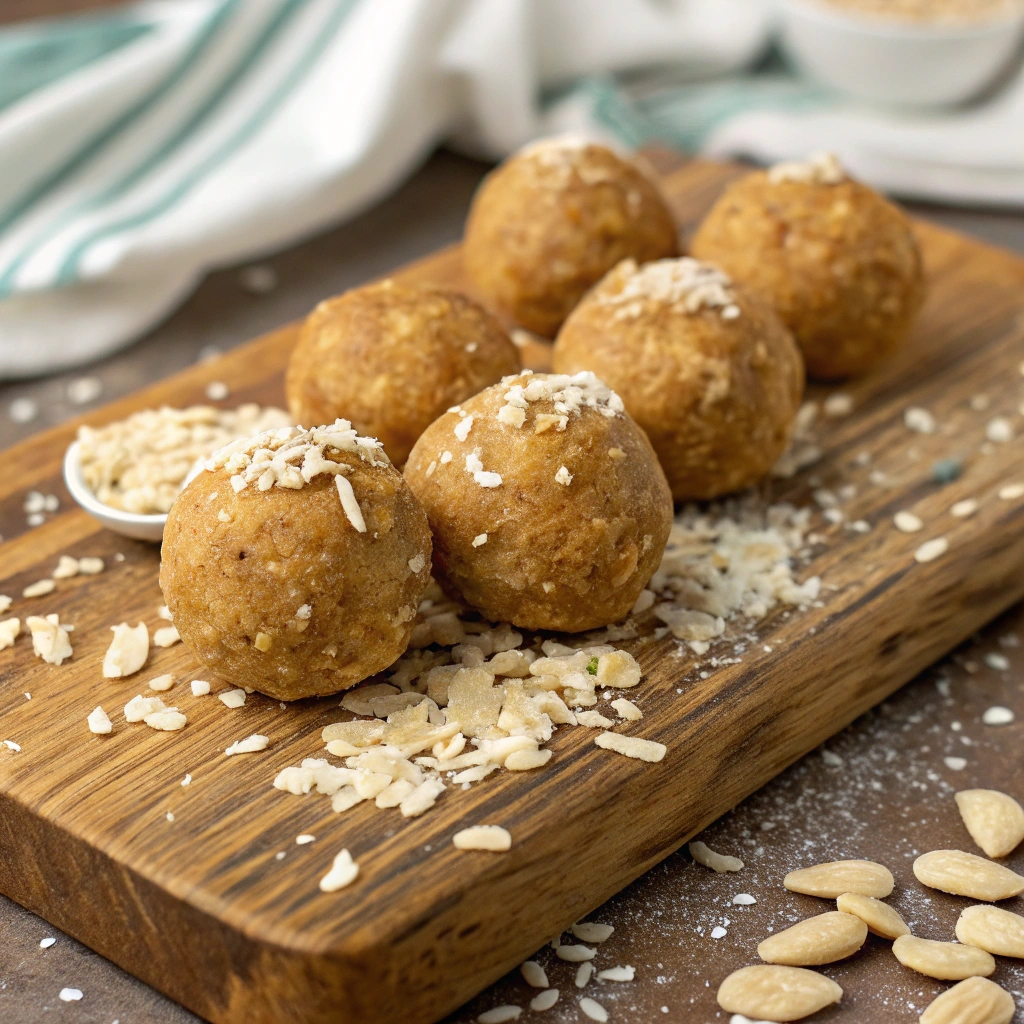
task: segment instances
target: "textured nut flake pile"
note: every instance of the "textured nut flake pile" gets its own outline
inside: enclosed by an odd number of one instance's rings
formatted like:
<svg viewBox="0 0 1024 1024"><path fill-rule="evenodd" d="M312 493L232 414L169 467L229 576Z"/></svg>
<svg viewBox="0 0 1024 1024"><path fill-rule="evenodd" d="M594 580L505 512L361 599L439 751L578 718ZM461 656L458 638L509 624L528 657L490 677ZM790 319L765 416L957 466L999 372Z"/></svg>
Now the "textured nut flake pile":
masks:
<svg viewBox="0 0 1024 1024"><path fill-rule="evenodd" d="M290 417L283 410L247 404L231 411L204 406L175 409L166 407L138 412L123 420L98 428L82 426L78 433L81 467L86 484L101 502L112 507L139 514L165 514L182 488L185 479L197 462L233 440L289 425Z"/></svg>

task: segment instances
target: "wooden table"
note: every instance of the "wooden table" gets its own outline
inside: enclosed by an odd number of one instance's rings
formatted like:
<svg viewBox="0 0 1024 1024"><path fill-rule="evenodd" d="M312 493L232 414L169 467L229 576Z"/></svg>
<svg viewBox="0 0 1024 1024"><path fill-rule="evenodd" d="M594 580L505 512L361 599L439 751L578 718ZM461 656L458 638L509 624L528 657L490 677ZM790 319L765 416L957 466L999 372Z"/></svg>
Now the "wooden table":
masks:
<svg viewBox="0 0 1024 1024"><path fill-rule="evenodd" d="M998 637L1024 636L1024 611L1018 609L986 633L977 651L961 652L960 663L929 673L827 745L840 759L810 755L708 830L704 838L715 848L741 856L748 866L738 875L715 876L682 853L672 856L593 916L618 928L601 952L600 965L633 964L637 981L587 992L607 1006L615 1022L727 1020L714 1004L714 987L729 970L751 961L755 943L769 931L822 908L814 900L785 893L780 878L793 863L855 855L884 859L901 881L911 881L909 865L916 852L942 845L967 845L951 799L952 787L997 786L1024 796L1024 770L1019 761L1021 725L994 729L980 725L980 713L991 704L1009 705L1024 721L1024 693L1017 679L1024 652L998 646ZM467 201L485 166L440 153L394 196L354 222L265 262L277 273L278 287L266 295L251 295L240 286L237 269L212 274L180 311L143 341L94 368L37 382L0 386L0 447L80 410L66 399L68 382L86 374L100 379L103 402L188 365L212 346L222 350L306 312L316 301L457 238ZM46 1007L76 1022L194 1021L198 1019L0 896L0 1019L15 1024L39 1021ZM883 945L872 941L863 953L831 973L848 990L844 1009L819 1018L870 1022L911 1021L938 987L901 969ZM918 213L1024 251L1024 216L916 209ZM896 905L925 937L950 937L957 901L936 898L927 906L915 888L896 896ZM564 999L542 1019L557 1023L581 1020L574 1001L573 968L546 951L539 956ZM450 1020L466 1024L487 1008L507 1001L525 1005L531 995L517 975L500 982ZM43 412L36 421L15 425L5 415L10 401L22 396L35 398ZM1024 998L1024 970L1002 968L998 979ZM982 654L995 650L1011 658L1011 671L1001 674L985 666ZM65 986L80 988L86 995L80 1003L60 1003L57 993ZM953 755L968 758L964 771L948 769L942 758ZM759 899L751 908L730 905L739 891ZM948 699L935 688L938 675L951 679ZM57 934L57 945L41 951L38 941ZM711 939L715 926L727 927L726 937Z"/></svg>

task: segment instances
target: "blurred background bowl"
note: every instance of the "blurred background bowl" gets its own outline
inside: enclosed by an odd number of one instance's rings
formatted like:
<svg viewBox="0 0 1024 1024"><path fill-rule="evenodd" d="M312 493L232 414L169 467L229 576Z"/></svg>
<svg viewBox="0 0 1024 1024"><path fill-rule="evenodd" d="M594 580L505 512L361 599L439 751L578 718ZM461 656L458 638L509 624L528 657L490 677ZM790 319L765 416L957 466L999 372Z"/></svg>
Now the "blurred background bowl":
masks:
<svg viewBox="0 0 1024 1024"><path fill-rule="evenodd" d="M780 37L784 50L798 68L812 78L857 99L890 105L921 107L945 107L969 100L990 85L1018 51L1024 32L1024 6L1005 16L983 22L911 22L859 14L809 0L779 0Z"/></svg>

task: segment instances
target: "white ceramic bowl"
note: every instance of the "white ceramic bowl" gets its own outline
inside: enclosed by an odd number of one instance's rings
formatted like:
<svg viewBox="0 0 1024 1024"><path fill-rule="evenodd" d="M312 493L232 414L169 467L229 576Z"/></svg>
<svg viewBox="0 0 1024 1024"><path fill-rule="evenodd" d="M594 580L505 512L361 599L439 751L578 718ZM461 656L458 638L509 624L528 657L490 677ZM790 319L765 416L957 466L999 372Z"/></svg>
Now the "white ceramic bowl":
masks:
<svg viewBox="0 0 1024 1024"><path fill-rule="evenodd" d="M69 492L76 502L90 515L108 529L132 539L160 542L167 518L166 514L138 514L117 509L103 504L87 486L82 473L79 452L79 444L76 440L68 447L64 461L64 479Z"/></svg>
<svg viewBox="0 0 1024 1024"><path fill-rule="evenodd" d="M778 0L781 45L797 67L810 77L860 100L897 106L946 107L971 99L993 82L1019 48L1024 32L1024 7L1005 17L983 23L921 24L858 15L811 0Z"/></svg>

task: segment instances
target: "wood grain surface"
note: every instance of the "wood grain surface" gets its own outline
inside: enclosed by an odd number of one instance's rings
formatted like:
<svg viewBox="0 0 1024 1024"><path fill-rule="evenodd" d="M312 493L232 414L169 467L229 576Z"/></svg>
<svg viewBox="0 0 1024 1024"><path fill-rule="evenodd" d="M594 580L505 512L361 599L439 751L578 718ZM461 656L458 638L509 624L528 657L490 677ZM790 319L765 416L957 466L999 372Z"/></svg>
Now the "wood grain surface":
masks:
<svg viewBox="0 0 1024 1024"><path fill-rule="evenodd" d="M701 828L1024 595L1023 502L999 499L998 490L1022 471L1017 444L984 445L985 422L997 413L1015 414L1020 397L1024 264L1010 256L924 224L920 227L933 292L912 343L878 373L848 389L858 408L821 434L824 459L803 477L766 486L766 496L808 502L811 482L862 481L846 513L875 525L867 535L821 524L825 540L805 572L824 577L823 606L762 622L759 643L742 660L701 679L668 641L635 647L646 673L643 735L669 745L661 765L641 765L595 749L584 729L557 734L550 766L526 777L510 775L444 798L435 810L408 824L366 807L336 817L320 803L288 797L269 788L276 769L317 753L319 728L340 716L332 699L287 708L255 694L236 712L211 699L172 695L191 719L182 734L163 734L117 721L114 735L100 740L86 732L84 717L99 702L113 712L162 671L190 679L197 668L181 647L155 652L142 673L125 682L103 681L99 666L114 622L157 621L156 549L115 538L70 507L59 480L59 461L77 423L48 432L5 453L0 488L0 592L18 596L25 585L50 573L60 553L103 555L109 567L100 577L64 581L50 597L16 601L11 614L58 613L74 625L75 659L56 669L34 658L26 640L0 655L0 739L15 740L22 751L0 750L0 889L203 1016L215 1021L432 1021L449 1011L659 860ZM231 400L281 401L280 375L295 332L285 329L89 415L96 424L152 404L198 402L211 379L231 382ZM694 162L666 179L682 223L692 225L734 170ZM452 832L474 821L503 824L515 837L510 854L458 853L449 843ZM352 850L363 872L355 886L334 895L320 893L316 883L342 845ZM462 285L455 249L402 271L401 277ZM62 511L26 532L21 502L31 488L62 496ZM944 487L931 482L930 464L953 449L965 460L963 477ZM931 408L941 427L933 436L910 434L902 423L908 405ZM266 753L226 759L222 749L255 731L272 737ZM926 565L912 559L918 543L939 533L949 539L949 554ZM911 537L891 529L891 515L912 507L929 525ZM891 484L873 487L850 465L866 450ZM981 509L968 520L949 517L950 504L970 495ZM992 404L982 416L967 401L982 391ZM302 831L318 835L316 843L298 849L293 838Z"/></svg>

